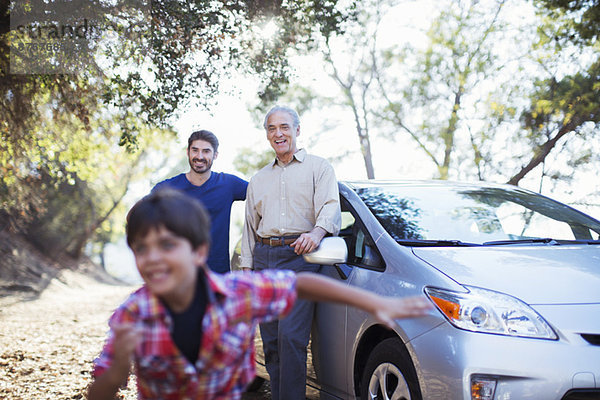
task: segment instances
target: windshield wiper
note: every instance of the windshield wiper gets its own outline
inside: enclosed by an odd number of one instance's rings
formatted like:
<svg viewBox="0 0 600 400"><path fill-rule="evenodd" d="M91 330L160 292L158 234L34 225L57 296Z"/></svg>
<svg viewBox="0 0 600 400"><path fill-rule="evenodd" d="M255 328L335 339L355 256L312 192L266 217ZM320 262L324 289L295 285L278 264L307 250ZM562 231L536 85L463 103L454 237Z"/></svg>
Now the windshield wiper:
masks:
<svg viewBox="0 0 600 400"><path fill-rule="evenodd" d="M527 239L511 239L485 242L481 244L477 243L464 242L459 240L435 240L397 239L396 242L401 245L415 247L464 247L485 246L504 245L527 244L534 244L538 243L551 245L572 244L577 244L600 245L600 240L560 240L549 238L529 238Z"/></svg>
<svg viewBox="0 0 600 400"><path fill-rule="evenodd" d="M553 245L559 245L560 243L554 239L550 238L529 238L527 239L520 239L504 240L492 241L484 242L483 245L508 245L515 244L536 243L541 243Z"/></svg>
<svg viewBox="0 0 600 400"><path fill-rule="evenodd" d="M591 240L593 239L585 240L580 239L566 240L559 239L555 241L559 244L579 244L596 245L600 244L600 240Z"/></svg>
<svg viewBox="0 0 600 400"><path fill-rule="evenodd" d="M401 245L407 246L418 247L459 247L482 246L479 244L473 243L463 242L459 240L411 240L399 239L395 241Z"/></svg>

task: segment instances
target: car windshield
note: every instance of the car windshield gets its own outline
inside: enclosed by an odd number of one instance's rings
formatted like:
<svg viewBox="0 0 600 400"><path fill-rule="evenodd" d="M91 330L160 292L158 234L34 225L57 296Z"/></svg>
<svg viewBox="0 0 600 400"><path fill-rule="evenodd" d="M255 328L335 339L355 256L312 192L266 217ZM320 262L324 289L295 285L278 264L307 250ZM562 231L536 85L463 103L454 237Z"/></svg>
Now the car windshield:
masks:
<svg viewBox="0 0 600 400"><path fill-rule="evenodd" d="M440 241L448 242L439 245L460 244L484 244L495 245L520 242L541 243L548 243L556 241L582 241L586 242L599 240L600 222L565 205L540 195L517 188L449 185L420 185L412 186L394 185L371 186L354 189L375 216L394 239L400 242L415 241L427 241L434 244Z"/></svg>

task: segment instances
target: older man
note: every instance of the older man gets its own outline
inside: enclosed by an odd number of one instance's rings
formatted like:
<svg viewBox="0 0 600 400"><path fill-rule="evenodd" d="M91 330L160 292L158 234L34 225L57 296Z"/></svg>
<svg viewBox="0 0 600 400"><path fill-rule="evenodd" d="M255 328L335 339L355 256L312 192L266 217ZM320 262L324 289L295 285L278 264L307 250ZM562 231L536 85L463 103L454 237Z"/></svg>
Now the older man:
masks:
<svg viewBox="0 0 600 400"><path fill-rule="evenodd" d="M327 160L307 153L304 149L297 149L297 138L300 134L300 124L298 115L293 109L282 106L275 106L266 114L264 122L267 139L276 154L276 159L251 178L247 191L245 223L241 251L241 267L245 269L261 270L266 269L286 269L296 271L318 271L319 265L305 263L302 255L317 248L325 234L337 235L341 222L341 216L337 182L333 168ZM267 370L270 376L273 399L305 399L306 367L306 350L310 335L314 306L312 302L299 300L287 317L281 320L260 325Z"/></svg>

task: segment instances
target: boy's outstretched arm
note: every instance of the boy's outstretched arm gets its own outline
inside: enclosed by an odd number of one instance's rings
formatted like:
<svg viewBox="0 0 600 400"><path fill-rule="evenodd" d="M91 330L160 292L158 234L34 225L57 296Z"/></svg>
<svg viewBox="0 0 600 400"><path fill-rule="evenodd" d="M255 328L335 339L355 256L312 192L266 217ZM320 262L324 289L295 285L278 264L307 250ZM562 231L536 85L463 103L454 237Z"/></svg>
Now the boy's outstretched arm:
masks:
<svg viewBox="0 0 600 400"><path fill-rule="evenodd" d="M140 340L140 333L132 324L116 325L111 327L115 335L114 342L114 356L112 364L98 377L94 381L90 386L88 390L88 400L97 400L114 399L121 385L126 382L129 374L132 356L134 351Z"/></svg>
<svg viewBox="0 0 600 400"><path fill-rule="evenodd" d="M434 307L425 296L405 297L384 297L363 289L343 284L325 276L308 272L298 273L296 287L298 296L311 301L322 301L347 304L366 311L372 314L380 321L390 328L394 326L394 319L417 317L425 315Z"/></svg>

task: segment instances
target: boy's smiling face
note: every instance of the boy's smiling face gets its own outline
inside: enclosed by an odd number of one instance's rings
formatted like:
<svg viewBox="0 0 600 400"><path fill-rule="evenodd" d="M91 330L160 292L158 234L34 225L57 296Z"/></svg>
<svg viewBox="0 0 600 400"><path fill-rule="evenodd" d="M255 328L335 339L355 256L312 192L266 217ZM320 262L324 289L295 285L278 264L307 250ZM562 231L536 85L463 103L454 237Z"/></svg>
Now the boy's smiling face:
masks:
<svg viewBox="0 0 600 400"><path fill-rule="evenodd" d="M178 312L184 311L192 301L196 284L197 269L206 262L208 251L208 245L200 245L197 249L193 249L191 243L186 239L176 235L163 226L156 228L150 229L145 236L137 238L131 247L134 254L138 270L146 285L151 292L162 299L173 311Z"/></svg>

